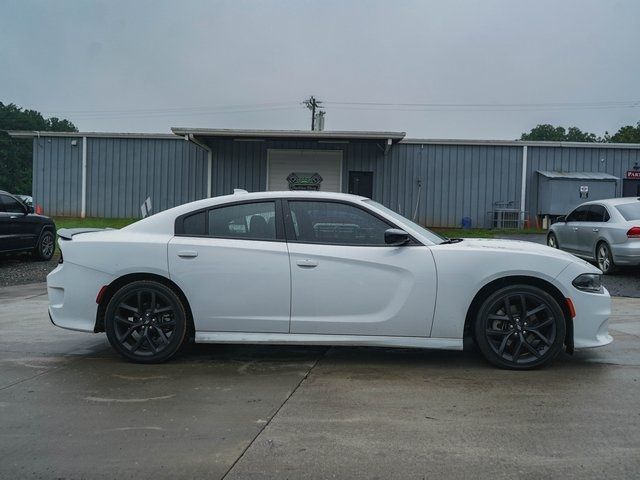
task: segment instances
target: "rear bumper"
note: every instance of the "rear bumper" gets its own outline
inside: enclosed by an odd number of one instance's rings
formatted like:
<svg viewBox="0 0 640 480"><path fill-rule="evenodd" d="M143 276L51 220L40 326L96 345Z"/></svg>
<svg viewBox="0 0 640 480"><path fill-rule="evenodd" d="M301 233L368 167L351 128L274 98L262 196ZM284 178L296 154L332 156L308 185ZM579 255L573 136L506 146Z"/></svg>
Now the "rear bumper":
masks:
<svg viewBox="0 0 640 480"><path fill-rule="evenodd" d="M635 266L640 265L640 240L621 244L612 245L611 249L614 262L617 265Z"/></svg>
<svg viewBox="0 0 640 480"><path fill-rule="evenodd" d="M101 272L65 262L54 269L47 277L47 290L49 302L49 316L52 323L61 328L85 332L94 332L97 310L96 297L101 287L112 282L116 277Z"/></svg>

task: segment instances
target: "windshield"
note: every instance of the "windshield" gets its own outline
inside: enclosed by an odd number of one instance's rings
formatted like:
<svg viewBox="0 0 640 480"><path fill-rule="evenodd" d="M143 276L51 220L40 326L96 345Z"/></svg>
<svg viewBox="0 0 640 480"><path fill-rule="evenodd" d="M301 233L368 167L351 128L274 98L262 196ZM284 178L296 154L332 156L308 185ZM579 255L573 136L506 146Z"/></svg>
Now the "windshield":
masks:
<svg viewBox="0 0 640 480"><path fill-rule="evenodd" d="M620 213L627 221L640 220L640 201L635 202L617 205L615 207Z"/></svg>
<svg viewBox="0 0 640 480"><path fill-rule="evenodd" d="M401 215L386 207L379 203L369 199L363 201L382 211L402 223L406 224L435 244L439 244L447 240L447 238L439 235L425 228Z"/></svg>

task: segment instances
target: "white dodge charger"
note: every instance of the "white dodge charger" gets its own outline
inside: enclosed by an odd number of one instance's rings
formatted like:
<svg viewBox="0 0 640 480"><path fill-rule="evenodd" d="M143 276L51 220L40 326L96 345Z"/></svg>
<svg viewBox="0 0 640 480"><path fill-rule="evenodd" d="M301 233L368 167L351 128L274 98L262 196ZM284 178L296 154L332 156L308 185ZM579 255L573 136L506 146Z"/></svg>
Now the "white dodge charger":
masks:
<svg viewBox="0 0 640 480"><path fill-rule="evenodd" d="M59 327L88 332L105 332L113 348L130 361L150 363L168 360L192 337L196 342L386 346L461 350L471 339L488 361L503 368L528 369L549 363L561 351L606 345L613 340L607 331L611 297L601 283L601 271L573 255L542 245L517 241L443 238L371 200L346 194L310 192L274 192L250 193L241 190L231 195L196 201L154 215L119 230L60 230L61 263L47 276L50 320Z"/></svg>

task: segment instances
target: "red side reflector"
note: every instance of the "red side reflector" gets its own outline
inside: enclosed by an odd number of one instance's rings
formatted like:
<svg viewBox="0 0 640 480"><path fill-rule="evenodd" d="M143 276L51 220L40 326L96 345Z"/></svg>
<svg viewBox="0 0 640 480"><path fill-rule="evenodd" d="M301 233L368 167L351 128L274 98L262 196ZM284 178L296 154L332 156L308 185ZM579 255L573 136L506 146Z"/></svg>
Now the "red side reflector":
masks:
<svg viewBox="0 0 640 480"><path fill-rule="evenodd" d="M570 314L571 318L575 318L576 317L576 313L575 308L571 299L570 298L566 298L567 307L568 307Z"/></svg>
<svg viewBox="0 0 640 480"><path fill-rule="evenodd" d="M105 285L106 286L102 286L97 295L96 299L96 303L99 304L100 304L102 299L105 292L108 287Z"/></svg>
<svg viewBox="0 0 640 480"><path fill-rule="evenodd" d="M627 237L630 238L640 238L640 227L636 226L633 226L627 233Z"/></svg>

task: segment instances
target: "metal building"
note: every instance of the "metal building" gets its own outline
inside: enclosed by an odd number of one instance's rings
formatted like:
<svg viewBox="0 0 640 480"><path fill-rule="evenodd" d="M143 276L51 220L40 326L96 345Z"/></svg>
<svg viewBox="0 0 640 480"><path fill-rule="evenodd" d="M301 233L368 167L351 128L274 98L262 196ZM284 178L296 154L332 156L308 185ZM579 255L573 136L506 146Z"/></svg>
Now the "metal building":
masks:
<svg viewBox="0 0 640 480"><path fill-rule="evenodd" d="M173 128L174 135L87 133L11 132L17 138L33 138L33 202L40 205L48 215L119 217L140 217L142 203L149 197L154 212L200 198L231 193L235 187L251 191L291 189L337 190L369 196L421 224L438 227L458 227L465 220L474 227L489 227L495 225L496 210L514 213L520 224L535 225L539 221L540 172L592 172L613 176L615 196L640 193L640 144L634 144L406 139L404 132L351 132L196 129ZM566 197L573 202L580 196L579 186Z"/></svg>

